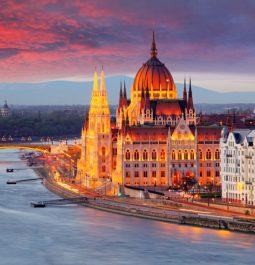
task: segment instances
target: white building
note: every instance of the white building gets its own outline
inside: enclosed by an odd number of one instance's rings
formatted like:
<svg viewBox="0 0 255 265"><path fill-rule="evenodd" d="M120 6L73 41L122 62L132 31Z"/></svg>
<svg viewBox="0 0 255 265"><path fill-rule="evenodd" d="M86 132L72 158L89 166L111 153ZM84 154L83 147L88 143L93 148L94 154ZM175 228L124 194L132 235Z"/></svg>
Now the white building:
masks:
<svg viewBox="0 0 255 265"><path fill-rule="evenodd" d="M220 173L222 185L222 198L230 201L234 201L249 205L255 205L255 130L244 129L240 129L229 132L225 127L222 131L222 134L220 142L221 158L221 171Z"/></svg>
<svg viewBox="0 0 255 265"><path fill-rule="evenodd" d="M7 103L7 101L5 101L5 105L4 103L3 107L0 108L0 116L4 118L7 118L11 116L12 114L12 113Z"/></svg>

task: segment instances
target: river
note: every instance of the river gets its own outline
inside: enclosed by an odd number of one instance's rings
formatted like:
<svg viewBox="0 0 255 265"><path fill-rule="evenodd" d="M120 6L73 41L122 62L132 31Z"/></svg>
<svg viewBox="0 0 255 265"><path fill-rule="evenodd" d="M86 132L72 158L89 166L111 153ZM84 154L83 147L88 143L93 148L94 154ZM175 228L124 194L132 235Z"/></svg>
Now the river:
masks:
<svg viewBox="0 0 255 265"><path fill-rule="evenodd" d="M19 179L36 177L35 173L26 166L25 162L19 160L19 150L0 150L0 265L102 265L115 265L133 264L137 265L182 264L253 264L255 259L255 236L253 235L178 225L119 215L73 205L74 206L54 206L43 208L30 208L30 202L34 200L46 200L58 197L45 189L39 181L14 185L6 185L7 179ZM13 173L6 173L6 168L24 168Z"/></svg>

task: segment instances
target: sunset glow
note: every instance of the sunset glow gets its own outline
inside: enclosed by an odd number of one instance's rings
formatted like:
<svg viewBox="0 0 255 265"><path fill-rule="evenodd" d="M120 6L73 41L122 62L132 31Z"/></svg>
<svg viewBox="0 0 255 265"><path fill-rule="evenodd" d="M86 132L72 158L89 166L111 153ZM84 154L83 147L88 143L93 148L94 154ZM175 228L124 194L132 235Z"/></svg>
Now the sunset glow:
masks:
<svg viewBox="0 0 255 265"><path fill-rule="evenodd" d="M140 62L145 60L148 54L152 29L155 29L158 42L159 58L163 58L170 69L181 82L185 74L193 74L197 76L196 85L202 85L206 82L206 87L218 90L235 90L236 82L243 84L243 90L252 90L254 79L252 75L255 63L254 38L253 29L255 4L251 0L244 3L240 1L223 2L219 5L213 1L202 2L198 5L193 2L181 1L171 2L162 0L154 2L142 1L118 1L114 0L102 1L62 1L58 0L24 1L5 0L0 2L0 82L37 82L60 79L78 80L90 78L95 66L106 65L108 74L133 75L140 66ZM216 82L221 75L226 76L225 81ZM208 81L208 72L211 77Z"/></svg>

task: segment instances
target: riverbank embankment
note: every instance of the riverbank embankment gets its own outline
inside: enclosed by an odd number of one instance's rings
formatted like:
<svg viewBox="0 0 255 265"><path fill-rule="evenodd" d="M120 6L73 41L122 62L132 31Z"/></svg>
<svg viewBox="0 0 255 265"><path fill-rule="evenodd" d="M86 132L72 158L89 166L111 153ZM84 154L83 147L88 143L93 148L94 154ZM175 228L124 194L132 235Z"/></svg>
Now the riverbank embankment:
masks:
<svg viewBox="0 0 255 265"><path fill-rule="evenodd" d="M210 216L181 212L176 209L162 208L147 206L142 204L128 203L118 199L99 196L93 196L90 191L81 193L68 188L68 185L61 185L48 176L46 169L35 169L36 173L45 178L43 182L46 188L57 195L63 198L71 198L85 196L89 198L87 203L81 204L87 207L119 214L143 218L173 223L217 229L225 229L225 230L242 232L251 233L255 233L255 222L248 220L236 220L233 218L221 216Z"/></svg>

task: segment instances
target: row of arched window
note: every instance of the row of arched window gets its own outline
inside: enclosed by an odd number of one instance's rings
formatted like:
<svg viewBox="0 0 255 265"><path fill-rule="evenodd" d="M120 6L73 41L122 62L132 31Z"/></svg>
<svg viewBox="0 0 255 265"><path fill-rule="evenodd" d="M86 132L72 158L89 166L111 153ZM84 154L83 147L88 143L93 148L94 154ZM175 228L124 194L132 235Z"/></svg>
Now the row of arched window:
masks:
<svg viewBox="0 0 255 265"><path fill-rule="evenodd" d="M188 150L184 150L184 152L181 151L183 150L177 150L179 151L173 150L172 151L172 160L184 160L182 159L187 160L193 160L195 159L195 155L194 150L191 150L189 153Z"/></svg>
<svg viewBox="0 0 255 265"><path fill-rule="evenodd" d="M205 153L205 158L206 160L210 160L213 159L213 151L212 153L211 149L208 148ZM215 160L219 160L220 158L220 153L219 149L216 149L214 153L214 158ZM201 161L204 157L203 151L200 148L199 151L199 159L201 159Z"/></svg>
<svg viewBox="0 0 255 265"><path fill-rule="evenodd" d="M194 150L189 150L191 151L186 150L182 151L183 150L172 150L172 152L171 156L172 160L194 160L195 158L195 154ZM141 155L138 149L136 149L133 154L133 159L137 161L142 160L146 161L150 159L153 160L157 160L157 152L154 148L150 154L149 154L148 150L144 149ZM211 160L213 158L211 149L207 148L205 155L205 159L207 160ZM164 149L163 148L160 152L159 156L159 160L165 160L166 158L166 154ZM125 159L129 161L130 159L131 161L131 151L127 148L125 155ZM219 161L220 157L220 152L217 148L214 154L214 159ZM200 148L199 151L199 159L203 160L203 152Z"/></svg>
<svg viewBox="0 0 255 265"><path fill-rule="evenodd" d="M153 160L157 160L158 155L156 150L154 148L150 154L149 154L148 150L144 149L142 153L140 155L140 152L136 149L133 154L133 159L137 161L141 159L146 161L150 159ZM165 160L166 158L166 154L164 149L163 148L160 152L159 157L160 160ZM130 159L131 161L131 153L129 149L127 149L125 155L125 159L129 161Z"/></svg>

